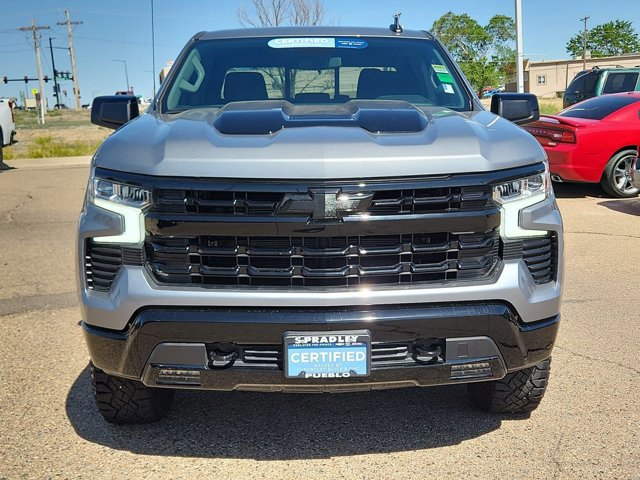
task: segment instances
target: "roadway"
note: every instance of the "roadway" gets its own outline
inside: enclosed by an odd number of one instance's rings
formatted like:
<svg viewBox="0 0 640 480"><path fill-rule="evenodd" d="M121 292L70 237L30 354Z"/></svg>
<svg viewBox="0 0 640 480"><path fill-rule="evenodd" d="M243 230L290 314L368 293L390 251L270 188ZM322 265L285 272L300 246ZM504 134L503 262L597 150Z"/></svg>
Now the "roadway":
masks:
<svg viewBox="0 0 640 480"><path fill-rule="evenodd" d="M6 162L17 168L0 173L0 439L0 479L27 478L376 478L640 478L640 400L639 333L640 199L616 200L604 197L597 186L559 186L558 193L566 229L566 283L561 327L553 358L551 382L541 407L528 417L491 416L471 408L462 386L329 395L187 392L178 393L172 413L162 422L146 426L113 426L105 423L94 408L87 354L79 324L80 312L75 291L74 234L88 173L87 159Z"/></svg>

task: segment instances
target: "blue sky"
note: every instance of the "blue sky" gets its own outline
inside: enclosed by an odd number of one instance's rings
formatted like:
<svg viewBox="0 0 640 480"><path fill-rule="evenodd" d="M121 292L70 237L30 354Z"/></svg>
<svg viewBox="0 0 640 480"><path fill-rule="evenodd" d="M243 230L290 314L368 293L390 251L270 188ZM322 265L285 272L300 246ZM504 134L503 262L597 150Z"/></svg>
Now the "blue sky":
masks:
<svg viewBox="0 0 640 480"><path fill-rule="evenodd" d="M70 10L72 19L84 22L73 30L82 103L89 103L95 95L111 94L126 87L124 64L112 60L126 60L130 82L137 94L152 95L152 79L150 0L0 0L0 77L19 78L36 75L35 56L31 37L16 28L30 25L32 16L38 25L50 25L51 29L42 32L42 57L44 74L53 75L47 37L52 36L54 47L68 47L66 28L55 24L64 20L64 9ZM618 18L632 21L636 29L640 31L640 7L633 0L584 0L579 2L556 0L523 0L524 56L535 60L566 58L565 45L568 39L582 28L580 20L585 14L590 16L589 24L593 26ZM402 22L406 28L429 29L435 20L448 11L468 14L484 25L495 14L513 15L514 4L513 0L395 0L325 0L327 19L339 25L388 26L395 10L402 12ZM242 5L250 6L251 0L154 0L156 36L156 70L160 70L168 60L174 58L191 35L202 30L214 30L239 27L235 12ZM17 96L25 87L23 81L5 84L0 81L0 96ZM68 51L58 48L54 50L57 70L71 70ZM71 105L72 83L68 81L62 84L69 96L67 103ZM51 105L53 85L51 81L44 87ZM37 87L37 83L29 83L28 90Z"/></svg>

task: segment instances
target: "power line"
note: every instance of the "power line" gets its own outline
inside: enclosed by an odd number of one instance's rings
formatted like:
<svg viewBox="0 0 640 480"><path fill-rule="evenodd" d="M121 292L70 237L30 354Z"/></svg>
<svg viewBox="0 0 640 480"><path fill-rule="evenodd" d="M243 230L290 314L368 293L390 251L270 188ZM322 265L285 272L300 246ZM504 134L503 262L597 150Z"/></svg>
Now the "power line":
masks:
<svg viewBox="0 0 640 480"><path fill-rule="evenodd" d="M74 92L75 98L76 110L80 110L81 108L79 85L78 82L76 65L75 52L73 42L73 38L72 25L80 25L84 22L80 21L71 21L70 18L69 11L65 10L66 22L57 22L57 25L66 25L69 38L69 48L71 59L72 74L74 85Z"/></svg>

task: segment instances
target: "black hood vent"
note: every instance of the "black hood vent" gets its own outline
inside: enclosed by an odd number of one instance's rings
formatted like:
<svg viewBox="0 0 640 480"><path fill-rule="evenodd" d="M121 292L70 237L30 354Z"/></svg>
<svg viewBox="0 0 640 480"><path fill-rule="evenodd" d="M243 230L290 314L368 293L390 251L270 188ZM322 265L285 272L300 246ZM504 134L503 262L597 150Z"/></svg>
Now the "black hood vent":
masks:
<svg viewBox="0 0 640 480"><path fill-rule="evenodd" d="M397 133L415 133L423 131L431 120L425 113L406 101L386 100L357 100L339 104L307 105L295 105L286 101L256 101L231 103L219 110L212 125L221 133L229 135L269 135L286 128L324 126L359 127L374 134Z"/></svg>

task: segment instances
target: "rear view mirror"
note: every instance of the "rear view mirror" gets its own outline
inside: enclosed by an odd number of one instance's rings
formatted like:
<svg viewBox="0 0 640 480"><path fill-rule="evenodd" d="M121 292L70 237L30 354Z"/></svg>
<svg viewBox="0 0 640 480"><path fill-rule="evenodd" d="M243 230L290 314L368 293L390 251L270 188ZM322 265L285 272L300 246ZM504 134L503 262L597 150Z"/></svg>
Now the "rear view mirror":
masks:
<svg viewBox="0 0 640 480"><path fill-rule="evenodd" d="M137 97L128 95L116 95L112 96L103 96L95 98L92 105L91 116L91 123L112 129L116 129L133 119L139 116L139 109Z"/></svg>
<svg viewBox="0 0 640 480"><path fill-rule="evenodd" d="M491 106L491 112L509 120L516 124L520 125L536 121L540 118L539 104L536 96L532 94L516 93L500 93L492 95Z"/></svg>

